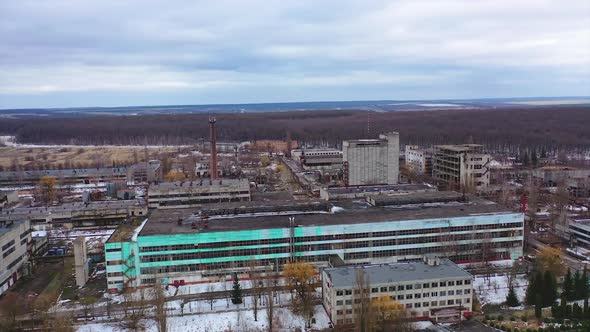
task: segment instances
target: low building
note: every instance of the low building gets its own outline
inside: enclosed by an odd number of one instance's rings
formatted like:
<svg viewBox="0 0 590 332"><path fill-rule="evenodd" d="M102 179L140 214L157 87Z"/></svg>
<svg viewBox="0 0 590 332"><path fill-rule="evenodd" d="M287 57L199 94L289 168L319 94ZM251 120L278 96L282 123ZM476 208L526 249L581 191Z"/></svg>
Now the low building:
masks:
<svg viewBox="0 0 590 332"><path fill-rule="evenodd" d="M115 167L113 168L99 168L77 169L49 170L23 171L8 171L0 172L0 187L36 187L41 179L46 176L55 178L58 186L92 184L110 182L120 180L126 180L127 176L127 168L123 167Z"/></svg>
<svg viewBox="0 0 590 332"><path fill-rule="evenodd" d="M405 164L408 170L417 174L424 174L430 176L432 173L432 157L433 153L431 149L422 149L415 145L406 145L405 150Z"/></svg>
<svg viewBox="0 0 590 332"><path fill-rule="evenodd" d="M199 207L204 204L243 201L251 201L250 183L247 179L220 179L214 180L202 179L198 181L174 182L166 182L150 186L147 195L149 208L157 208L161 209Z"/></svg>
<svg viewBox="0 0 590 332"><path fill-rule="evenodd" d="M324 177L329 177L332 179L336 179L340 178L342 174L343 158L342 151L334 149L294 149L291 153L292 159L300 163L305 170L309 170L318 171Z"/></svg>
<svg viewBox="0 0 590 332"><path fill-rule="evenodd" d="M309 262L320 268L327 267L335 260L348 264L379 264L420 259L426 254L436 254L458 263L464 263L505 259L516 259L522 256L524 216L487 201L472 197L467 201L409 204L394 207L384 206L374 207L363 201L340 202L329 208L326 202L318 202L315 209L309 202L273 204L269 202L255 208L255 202L248 203L248 208L237 207L217 210L202 208L154 210L148 219L139 226L122 225L105 244L108 286L109 290L121 290L125 285L134 287L153 284L158 281L164 284L184 284L208 282L230 277L236 272L240 278L246 278L250 269L267 269L270 265L279 270L289 261L300 260Z"/></svg>
<svg viewBox="0 0 590 332"><path fill-rule="evenodd" d="M390 133L381 134L378 139L370 139L348 140L343 142L343 174L346 185L352 186L363 185L374 185L397 184L399 180L399 134L396 132L388 132Z"/></svg>
<svg viewBox="0 0 590 332"><path fill-rule="evenodd" d="M475 144L465 144L463 145L436 145L432 161L432 176L436 184L440 187L447 190L472 191L481 191L488 187L490 183L490 163L492 159L490 155L483 152L483 146Z"/></svg>
<svg viewBox="0 0 590 332"><path fill-rule="evenodd" d="M0 222L7 222L19 220L29 220L36 228L43 229L50 228L56 224L63 226L68 224L74 227L95 226L116 226L129 218L138 217L147 215L147 205L143 199L135 200L99 201L65 203L60 205L43 207L24 207L14 208L0 213Z"/></svg>
<svg viewBox="0 0 590 332"><path fill-rule="evenodd" d="M27 220L21 220L17 221L0 222L0 246L2 253L2 259L0 259L0 294L2 294L15 284L22 276L26 274L25 264L29 261L29 246L31 243L31 233L30 222Z"/></svg>
<svg viewBox="0 0 590 332"><path fill-rule="evenodd" d="M432 318L437 321L456 320L463 315L468 316L472 310L472 298L473 294L472 275L448 259L440 259L427 255L420 261L393 263L376 265L346 266L322 269L321 273L322 277L322 303L335 328L342 329L354 326L362 301L372 301L380 297L385 296L394 300L404 306L411 317Z"/></svg>
<svg viewBox="0 0 590 332"><path fill-rule="evenodd" d="M365 199L368 197L379 195L401 195L410 193L433 192L437 191L436 187L425 184L399 184L395 185L364 186L350 187L325 187L320 189L320 198L327 200L338 200L361 199Z"/></svg>
<svg viewBox="0 0 590 332"><path fill-rule="evenodd" d="M0 192L0 208L2 208L18 202L20 200L16 191L3 191L5 192Z"/></svg>

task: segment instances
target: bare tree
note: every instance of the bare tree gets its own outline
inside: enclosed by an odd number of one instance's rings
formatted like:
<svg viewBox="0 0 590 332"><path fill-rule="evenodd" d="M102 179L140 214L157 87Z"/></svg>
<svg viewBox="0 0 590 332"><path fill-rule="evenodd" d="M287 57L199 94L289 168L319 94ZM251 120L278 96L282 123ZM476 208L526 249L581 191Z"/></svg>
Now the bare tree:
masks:
<svg viewBox="0 0 590 332"><path fill-rule="evenodd" d="M207 286L206 298L210 305L210 309L213 310L213 305L216 300L215 295L215 293L214 293L216 290L215 284L211 283L210 282Z"/></svg>
<svg viewBox="0 0 590 332"><path fill-rule="evenodd" d="M355 274L355 288L353 291L353 298L355 318L356 331L361 332L368 332L372 330L371 328L373 324L371 312L370 283L369 277L362 268L357 268Z"/></svg>
<svg viewBox="0 0 590 332"><path fill-rule="evenodd" d="M258 322L258 311L259 301L261 296L262 282L260 278L260 274L256 270L255 265L252 261L249 265L250 290L251 290L253 308L254 320Z"/></svg>
<svg viewBox="0 0 590 332"><path fill-rule="evenodd" d="M275 272L271 271L269 276L268 276L263 283L263 288L260 293L263 293L264 301L266 302L267 326L267 332L273 332L275 327L275 296L277 296L275 288L278 280L278 276Z"/></svg>
<svg viewBox="0 0 590 332"><path fill-rule="evenodd" d="M122 305L124 314L120 321L116 324L122 329L136 332L145 330L145 324L143 321L145 318L145 312L146 306L144 289L140 289L136 293L135 289L130 288L126 288L123 293L123 298ZM140 298L136 298L138 294Z"/></svg>
<svg viewBox="0 0 590 332"><path fill-rule="evenodd" d="M167 332L167 315L165 306L166 302L166 298L162 284L158 281L154 286L152 295L154 307L155 307L154 318L158 332Z"/></svg>

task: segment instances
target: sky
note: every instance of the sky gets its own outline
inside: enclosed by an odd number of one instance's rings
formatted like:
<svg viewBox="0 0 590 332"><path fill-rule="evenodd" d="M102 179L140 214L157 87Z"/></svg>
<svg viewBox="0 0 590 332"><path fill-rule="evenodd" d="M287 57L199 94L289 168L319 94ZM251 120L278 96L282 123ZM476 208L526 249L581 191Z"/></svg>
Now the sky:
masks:
<svg viewBox="0 0 590 332"><path fill-rule="evenodd" d="M33 108L105 106L356 100L446 99L463 98L563 96L590 96L590 0L398 0L384 1L315 0L243 0L229 1L170 0L164 1L82 0L0 1L0 108Z"/></svg>

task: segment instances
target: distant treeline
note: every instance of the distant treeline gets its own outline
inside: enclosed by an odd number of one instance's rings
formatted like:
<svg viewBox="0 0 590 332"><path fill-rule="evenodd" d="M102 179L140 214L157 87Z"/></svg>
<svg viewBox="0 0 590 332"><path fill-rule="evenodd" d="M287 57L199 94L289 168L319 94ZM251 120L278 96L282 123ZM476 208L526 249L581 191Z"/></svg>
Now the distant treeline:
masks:
<svg viewBox="0 0 590 332"><path fill-rule="evenodd" d="M401 144L416 144L423 145L472 142L485 144L494 149L502 150L507 148L544 146L588 149L590 145L590 107L555 107L551 108L470 110L400 111L383 113L352 110L326 111L307 111L239 114L217 114L218 141L238 141L268 139L285 139L288 132L294 140L304 143L338 147L344 139L373 138L385 131L396 131L400 133ZM56 119L0 119L0 134L15 135L19 143L102 145L130 145L192 144L208 139L208 114L185 114L181 115L163 115L96 117Z"/></svg>

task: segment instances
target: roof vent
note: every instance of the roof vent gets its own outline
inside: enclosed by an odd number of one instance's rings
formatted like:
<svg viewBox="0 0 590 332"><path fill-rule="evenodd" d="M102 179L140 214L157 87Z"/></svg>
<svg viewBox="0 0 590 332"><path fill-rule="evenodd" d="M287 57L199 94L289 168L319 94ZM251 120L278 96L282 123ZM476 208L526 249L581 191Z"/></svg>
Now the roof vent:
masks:
<svg viewBox="0 0 590 332"><path fill-rule="evenodd" d="M425 263L429 266L436 266L440 265L440 258L434 254L425 254L423 258L424 263Z"/></svg>

